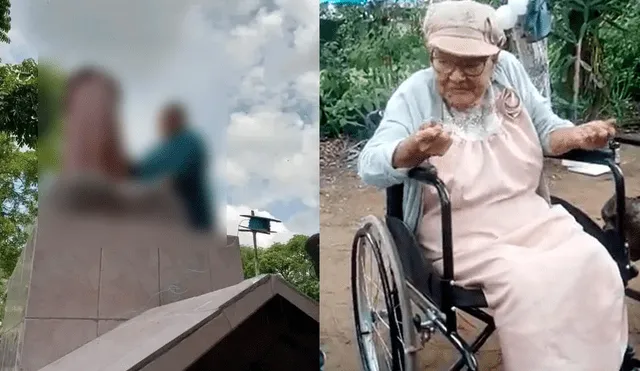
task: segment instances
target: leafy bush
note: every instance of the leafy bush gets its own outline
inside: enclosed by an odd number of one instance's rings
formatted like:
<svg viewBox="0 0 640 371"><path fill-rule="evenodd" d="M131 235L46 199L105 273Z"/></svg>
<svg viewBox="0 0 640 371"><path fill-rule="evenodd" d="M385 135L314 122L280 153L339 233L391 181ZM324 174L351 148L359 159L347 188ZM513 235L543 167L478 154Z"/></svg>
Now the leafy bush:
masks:
<svg viewBox="0 0 640 371"><path fill-rule="evenodd" d="M383 107L395 88L414 72L428 65L428 56L421 37L421 14L414 9L395 6L391 7L340 7L339 17L331 20L321 19L321 27L331 27L336 30L331 39L321 41L320 66L320 94L322 115L321 136L331 137L346 133L357 137L363 135L364 116L372 110Z"/></svg>
<svg viewBox="0 0 640 371"><path fill-rule="evenodd" d="M35 61L31 59L27 59L20 64L4 64L0 63L0 131L11 134L20 146L27 146L35 149L38 135L38 118L37 114L38 100L38 67Z"/></svg>
<svg viewBox="0 0 640 371"><path fill-rule="evenodd" d="M296 235L285 244L277 243L266 249L258 249L259 270L261 274L278 274L282 276L284 280L290 283L301 292L319 302L319 280L315 275L312 264L306 253L305 244L308 236ZM255 276L254 267L254 251L253 247L241 246L241 254L245 278L250 278Z"/></svg>
<svg viewBox="0 0 640 371"><path fill-rule="evenodd" d="M421 34L421 25L424 9L390 5L384 6L340 6L330 14L326 11L321 12L320 77L321 135L326 138L345 134L356 139L363 139L371 135L371 129L364 126L364 116L373 109L383 108L395 88L414 72L428 66L429 60ZM624 124L638 122L638 103L640 99L640 43L640 0L574 0L554 2L554 32L549 39L549 54L553 92L552 101L557 113L572 119L574 103L573 79L577 41L581 36L580 75L576 114L579 120L605 116L615 116Z"/></svg>
<svg viewBox="0 0 640 371"><path fill-rule="evenodd" d="M555 28L550 41L550 60L556 110L568 117L575 117L579 120L588 120L604 116L615 116L624 121L634 120L637 115L633 102L640 100L640 95L632 90L637 74L637 61L640 56L640 49L636 44L639 38L627 33L634 29L639 30L640 13L638 9L638 1L614 0L576 0L564 2L554 2ZM575 74L578 65L579 76Z"/></svg>

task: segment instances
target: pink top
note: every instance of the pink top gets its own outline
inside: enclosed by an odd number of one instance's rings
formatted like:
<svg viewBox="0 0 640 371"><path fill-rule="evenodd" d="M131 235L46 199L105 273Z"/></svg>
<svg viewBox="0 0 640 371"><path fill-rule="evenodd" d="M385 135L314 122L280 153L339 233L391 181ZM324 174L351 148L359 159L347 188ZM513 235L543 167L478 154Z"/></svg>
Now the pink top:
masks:
<svg viewBox="0 0 640 371"><path fill-rule="evenodd" d="M517 95L510 90L505 89L498 93L495 102L495 113L488 119L498 123L482 138L464 138L459 134L452 134L453 144L444 156L432 158L428 161L437 168L439 176L446 185L450 195L452 206L453 239L457 248L461 245L479 247L495 242L498 237L502 237L548 214L550 208L548 203L536 193L542 173L543 155L536 134L526 111L522 109ZM435 188L425 186L423 219L419 230L420 242L431 251L430 258L439 258L441 242L439 202ZM502 217L506 212L510 217ZM448 125L445 118L445 130Z"/></svg>
<svg viewBox="0 0 640 371"><path fill-rule="evenodd" d="M444 156L430 159L450 193L452 209L455 285L482 288L496 323L505 371L598 371L619 369L628 338L627 314L624 299L624 289L617 266L604 247L586 232L564 208L550 205L537 193L543 165L543 156L537 135L528 114L513 91L507 89L496 92L497 99L489 97L484 114L453 115L443 118L443 127L453 133L454 142ZM426 187L424 194L424 214L419 226L419 240L426 250L428 257L434 260L436 269L441 269L441 228L438 198L433 187Z"/></svg>

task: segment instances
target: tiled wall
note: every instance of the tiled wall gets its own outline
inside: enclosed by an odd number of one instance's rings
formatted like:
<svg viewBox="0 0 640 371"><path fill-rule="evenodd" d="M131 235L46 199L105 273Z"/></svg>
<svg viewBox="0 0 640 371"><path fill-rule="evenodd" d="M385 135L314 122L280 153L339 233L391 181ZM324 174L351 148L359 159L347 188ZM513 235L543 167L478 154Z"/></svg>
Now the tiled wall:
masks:
<svg viewBox="0 0 640 371"><path fill-rule="evenodd" d="M28 291L31 274L31 270L34 253L33 235L23 250L15 269L7 284L7 295L5 309L5 313L2 325L2 333L0 337L0 371L9 371L20 370L19 365L19 355L21 348L24 331L24 322Z"/></svg>
<svg viewBox="0 0 640 371"><path fill-rule="evenodd" d="M199 295L238 283L243 279L237 237L217 238L212 235L196 234L175 223L155 218L147 218L139 212L134 215L102 215L54 210L48 212L41 209L37 231L24 253L11 279L1 346L2 354L0 371L18 370L15 360L22 360L22 371L35 371L58 358L112 329L123 322L150 308Z"/></svg>

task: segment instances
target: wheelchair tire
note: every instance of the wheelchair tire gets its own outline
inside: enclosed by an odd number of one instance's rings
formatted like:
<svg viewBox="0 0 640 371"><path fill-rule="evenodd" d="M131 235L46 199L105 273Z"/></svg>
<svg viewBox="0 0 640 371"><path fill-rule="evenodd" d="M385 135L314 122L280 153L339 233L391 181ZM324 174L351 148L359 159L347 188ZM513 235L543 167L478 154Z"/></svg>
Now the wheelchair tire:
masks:
<svg viewBox="0 0 640 371"><path fill-rule="evenodd" d="M415 327L404 275L394 241L385 224L377 217L369 216L364 219L363 227L357 232L352 245L351 266L351 282L356 338L363 371L414 371L416 362L415 344L417 340ZM377 270L380 287L383 295L383 312L372 306L367 294L364 262L369 257L373 269ZM373 338L377 335L383 340L376 328L385 316L389 321L385 327L389 333L388 337L384 336L385 340L389 340L389 347L383 345L384 349L376 349ZM383 357L388 356L382 364L380 351L384 352Z"/></svg>

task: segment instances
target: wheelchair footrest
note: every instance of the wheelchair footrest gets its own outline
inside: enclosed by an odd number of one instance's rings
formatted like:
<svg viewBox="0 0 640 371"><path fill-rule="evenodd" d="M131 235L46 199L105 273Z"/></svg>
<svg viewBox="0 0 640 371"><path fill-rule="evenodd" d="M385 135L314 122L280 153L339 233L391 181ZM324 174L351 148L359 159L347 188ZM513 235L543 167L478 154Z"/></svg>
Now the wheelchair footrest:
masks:
<svg viewBox="0 0 640 371"><path fill-rule="evenodd" d="M470 371L478 371L478 363L473 350L461 336L455 331L448 331L444 322L435 315L428 315L429 319L425 322L422 322L418 315L414 320L417 326L419 332L427 331L430 335L426 338L426 342L431 337L431 333L437 330L453 345L460 354L461 358L456 365L458 365L460 370L466 366L466 369ZM426 322L428 325L424 326ZM456 368L454 365L454 371Z"/></svg>

